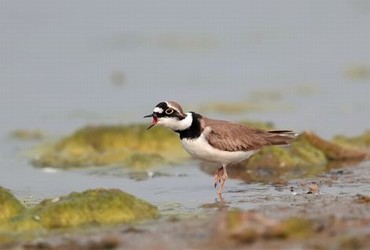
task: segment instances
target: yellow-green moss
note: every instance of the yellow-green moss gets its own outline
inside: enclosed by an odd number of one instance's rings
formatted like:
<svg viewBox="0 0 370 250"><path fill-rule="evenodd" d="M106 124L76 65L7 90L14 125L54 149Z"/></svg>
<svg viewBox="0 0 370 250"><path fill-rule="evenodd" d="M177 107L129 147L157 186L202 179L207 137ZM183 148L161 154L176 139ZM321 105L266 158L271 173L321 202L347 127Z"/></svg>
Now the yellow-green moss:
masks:
<svg viewBox="0 0 370 250"><path fill-rule="evenodd" d="M119 164L141 168L164 164L168 161L180 161L186 159L188 156L182 148L177 135L171 131L163 128L154 128L149 131L146 130L147 125L141 125L103 126L86 127L79 130L72 135L65 138L43 152L40 156L32 162L38 166L60 167L65 168L71 167L90 166L94 165L97 166Z"/></svg>
<svg viewBox="0 0 370 250"><path fill-rule="evenodd" d="M57 228L63 228L87 225L101 225L123 223L128 223L145 219L149 219L158 217L159 213L156 207L144 201L124 192L114 189L95 189L79 193L72 193L67 196L51 200L45 200L33 208L25 209L16 216L14 216L7 220L3 221L0 226L0 233L4 234L46 230Z"/></svg>
<svg viewBox="0 0 370 250"><path fill-rule="evenodd" d="M46 229L41 225L38 217L33 213L31 209L27 209L21 214L6 221L0 225L0 232L9 234L11 234L9 233L16 234L33 231L34 232L38 232Z"/></svg>
<svg viewBox="0 0 370 250"><path fill-rule="evenodd" d="M145 219L158 217L158 212L157 208L144 201L137 198L131 195L118 190L94 189L96 190L90 190L80 193L72 193L65 197L61 197L58 201L48 200L44 201L37 206L33 210L34 217L38 217L42 226L46 228L55 228L77 226L89 224L100 224L125 223Z"/></svg>
<svg viewBox="0 0 370 250"><path fill-rule="evenodd" d="M2 187L0 187L0 222L7 220L21 213L25 209L23 205L7 190Z"/></svg>
<svg viewBox="0 0 370 250"><path fill-rule="evenodd" d="M327 160L323 152L314 147L307 141L305 132L303 133L289 146L279 146L265 147L247 161L241 164L251 173L247 177L257 181L270 181L286 174L289 177L298 177L307 176L319 173L323 171L327 162Z"/></svg>

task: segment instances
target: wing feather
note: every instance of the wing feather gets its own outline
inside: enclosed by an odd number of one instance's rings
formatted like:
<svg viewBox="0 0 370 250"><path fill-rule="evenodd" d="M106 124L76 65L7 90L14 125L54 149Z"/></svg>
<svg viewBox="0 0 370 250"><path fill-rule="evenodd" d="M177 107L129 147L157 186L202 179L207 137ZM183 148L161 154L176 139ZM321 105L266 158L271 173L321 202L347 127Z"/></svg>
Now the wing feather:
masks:
<svg viewBox="0 0 370 250"><path fill-rule="evenodd" d="M206 138L213 147L225 151L246 151L259 149L264 146L289 144L296 136L294 132L287 130L275 131L277 130L269 131L263 130L245 126L241 124L233 123L225 121L212 119L203 117L202 128L203 130L208 127L209 132L206 134Z"/></svg>

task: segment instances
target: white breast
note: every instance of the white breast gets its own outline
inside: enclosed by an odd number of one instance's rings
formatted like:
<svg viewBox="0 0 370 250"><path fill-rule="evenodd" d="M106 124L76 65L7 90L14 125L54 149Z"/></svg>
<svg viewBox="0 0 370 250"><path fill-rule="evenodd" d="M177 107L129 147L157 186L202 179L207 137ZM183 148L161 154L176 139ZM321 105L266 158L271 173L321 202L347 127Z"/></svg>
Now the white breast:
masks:
<svg viewBox="0 0 370 250"><path fill-rule="evenodd" d="M232 152L228 151L224 151L214 148L210 145L202 133L198 138L192 139L182 139L181 142L184 148L189 154L195 158L202 159L200 160L206 161L215 162L226 165L239 162L249 158L251 156L259 150L245 151L234 151Z"/></svg>

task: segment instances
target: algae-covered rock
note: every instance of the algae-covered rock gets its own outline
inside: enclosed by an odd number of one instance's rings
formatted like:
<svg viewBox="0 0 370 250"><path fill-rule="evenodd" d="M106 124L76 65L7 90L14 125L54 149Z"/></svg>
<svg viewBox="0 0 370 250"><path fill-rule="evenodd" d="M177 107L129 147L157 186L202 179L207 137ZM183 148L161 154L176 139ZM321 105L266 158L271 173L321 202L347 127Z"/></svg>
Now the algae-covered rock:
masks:
<svg viewBox="0 0 370 250"><path fill-rule="evenodd" d="M103 189L97 189L93 190L89 190L81 193L72 193L66 197L62 197L57 200L45 200L33 209L34 216L38 217L41 225L46 228L53 228L77 226L89 224L101 224L126 223L150 218L154 218L158 216L158 211L156 207L144 201L122 191L113 189L109 190Z"/></svg>
<svg viewBox="0 0 370 250"><path fill-rule="evenodd" d="M0 187L0 222L4 221L18 215L24 211L25 207L7 190L2 187Z"/></svg>
<svg viewBox="0 0 370 250"><path fill-rule="evenodd" d="M83 128L71 135L63 139L42 152L40 156L33 160L34 165L45 167L59 167L63 168L89 166L120 165L120 164L131 167L137 167L140 169L160 165L165 165L172 161L178 162L188 157L182 148L176 134L166 129L160 128L153 128L149 133L146 129L147 125L118 125L116 126L91 126Z"/></svg>
<svg viewBox="0 0 370 250"><path fill-rule="evenodd" d="M327 141L311 132L303 132L289 147L267 147L260 151L255 157L251 158L249 164L252 166L257 163L261 166L267 164L265 162L261 162L272 155L275 156L277 161L270 163L276 166L292 166L296 165L303 166L321 165L325 164L329 161L352 160L361 160L365 158L369 155L369 151L353 148L345 147L337 143Z"/></svg>
<svg viewBox="0 0 370 250"><path fill-rule="evenodd" d="M156 218L159 214L156 207L146 202L131 195L116 189L95 189L79 193L71 193L70 195L50 200L45 200L33 208L23 210L18 216L13 217L0 225L0 232L24 232L46 230L57 228L73 227L87 225L101 225L123 223L129 223L145 219L149 219Z"/></svg>

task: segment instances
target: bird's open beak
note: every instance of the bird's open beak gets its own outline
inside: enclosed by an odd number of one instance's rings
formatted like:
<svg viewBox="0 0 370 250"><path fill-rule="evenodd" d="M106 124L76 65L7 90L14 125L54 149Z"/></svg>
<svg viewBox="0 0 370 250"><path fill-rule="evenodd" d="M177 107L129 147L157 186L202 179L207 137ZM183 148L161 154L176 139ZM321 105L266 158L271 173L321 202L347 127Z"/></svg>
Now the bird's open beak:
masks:
<svg viewBox="0 0 370 250"><path fill-rule="evenodd" d="M148 130L157 124L158 120L157 116L153 114L150 114L145 116L142 118L147 118L151 117L153 118L152 123L147 129Z"/></svg>

